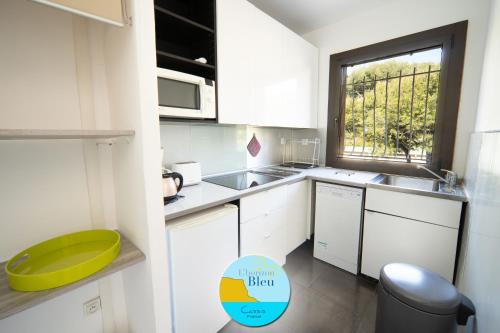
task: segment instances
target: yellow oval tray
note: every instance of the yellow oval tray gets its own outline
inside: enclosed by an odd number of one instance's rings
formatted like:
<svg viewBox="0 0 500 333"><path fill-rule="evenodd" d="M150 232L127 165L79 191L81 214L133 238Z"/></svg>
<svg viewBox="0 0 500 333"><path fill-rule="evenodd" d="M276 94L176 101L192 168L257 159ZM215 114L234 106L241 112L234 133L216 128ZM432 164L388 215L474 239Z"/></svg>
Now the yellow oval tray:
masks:
<svg viewBox="0 0 500 333"><path fill-rule="evenodd" d="M118 256L120 249L120 234L112 230L89 230L64 235L43 242L33 246L19 253L9 260L5 267L9 285L13 289L21 291L39 291L63 286L84 278L102 269L108 265Z"/></svg>

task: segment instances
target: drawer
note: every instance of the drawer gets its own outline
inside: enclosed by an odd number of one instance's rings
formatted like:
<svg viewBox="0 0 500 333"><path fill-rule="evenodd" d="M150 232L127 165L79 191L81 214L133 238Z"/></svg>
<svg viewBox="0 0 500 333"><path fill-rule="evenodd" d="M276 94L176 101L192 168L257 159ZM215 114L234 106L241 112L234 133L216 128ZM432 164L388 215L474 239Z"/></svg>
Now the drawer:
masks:
<svg viewBox="0 0 500 333"><path fill-rule="evenodd" d="M270 257L281 265L285 264L286 248L286 232L285 227L286 213L285 209L278 209L267 215L257 217L240 226L240 242L241 256L254 255L262 255Z"/></svg>
<svg viewBox="0 0 500 333"><path fill-rule="evenodd" d="M245 223L256 217L267 214L277 209L285 207L287 199L287 185L282 186L260 192L240 199L240 222Z"/></svg>
<svg viewBox="0 0 500 333"><path fill-rule="evenodd" d="M367 188L365 209L369 210L422 221L457 229L459 228L462 206L462 202L413 194L369 188Z"/></svg>

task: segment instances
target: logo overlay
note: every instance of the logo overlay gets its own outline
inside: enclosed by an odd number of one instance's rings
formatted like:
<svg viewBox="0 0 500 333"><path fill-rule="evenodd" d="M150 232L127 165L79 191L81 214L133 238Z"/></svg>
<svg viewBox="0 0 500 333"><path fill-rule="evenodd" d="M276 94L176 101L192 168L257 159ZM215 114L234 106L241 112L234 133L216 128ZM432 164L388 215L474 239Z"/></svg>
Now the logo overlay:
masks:
<svg viewBox="0 0 500 333"><path fill-rule="evenodd" d="M223 308L231 318L242 325L255 327L267 325L279 318L287 308L290 297L290 286L288 278L284 270L272 260L263 256L246 256L237 260L227 268L220 282L220 298Z"/></svg>

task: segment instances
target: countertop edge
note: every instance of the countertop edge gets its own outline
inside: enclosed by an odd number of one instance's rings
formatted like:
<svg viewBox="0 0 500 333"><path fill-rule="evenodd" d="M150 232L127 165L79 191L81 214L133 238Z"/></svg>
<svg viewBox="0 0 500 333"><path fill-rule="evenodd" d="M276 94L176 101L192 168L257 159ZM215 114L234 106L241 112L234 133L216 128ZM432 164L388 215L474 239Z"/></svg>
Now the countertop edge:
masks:
<svg viewBox="0 0 500 333"><path fill-rule="evenodd" d="M442 192L430 191L426 191L415 189L406 188L394 186L389 186L372 182L368 182L365 186L367 188L373 188L383 190L417 195L430 197L467 203L468 199L466 195L453 194Z"/></svg>
<svg viewBox="0 0 500 333"><path fill-rule="evenodd" d="M355 187L362 188L366 187L367 183L353 182L338 180L334 180L326 178L308 175L298 175L287 178L248 190L241 191L241 192L223 199L218 200L204 204L173 213L165 215L165 223L168 224L171 220L208 209L216 206L240 199L244 197L285 185L289 185L295 183L305 180L310 180Z"/></svg>

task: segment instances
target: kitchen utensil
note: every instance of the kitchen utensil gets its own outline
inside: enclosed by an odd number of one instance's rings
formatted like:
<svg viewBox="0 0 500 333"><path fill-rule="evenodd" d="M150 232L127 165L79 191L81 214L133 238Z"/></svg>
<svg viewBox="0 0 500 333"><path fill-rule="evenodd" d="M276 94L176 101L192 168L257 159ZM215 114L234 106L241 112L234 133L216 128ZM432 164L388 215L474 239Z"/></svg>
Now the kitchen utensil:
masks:
<svg viewBox="0 0 500 333"><path fill-rule="evenodd" d="M9 260L5 268L9 285L12 289L23 291L39 291L58 287L72 283L93 274L107 266L118 256L120 249L120 234L112 230L89 230L64 235L40 243L20 252Z"/></svg>
<svg viewBox="0 0 500 333"><path fill-rule="evenodd" d="M167 200L172 199L177 196L178 192L182 189L183 185L183 176L179 173L168 170L166 171L168 172L163 175L163 192L164 196Z"/></svg>
<svg viewBox="0 0 500 333"><path fill-rule="evenodd" d="M249 153L250 153L252 157L256 157L260 151L261 147L261 146L254 133L253 136L249 143L248 142L247 149Z"/></svg>

